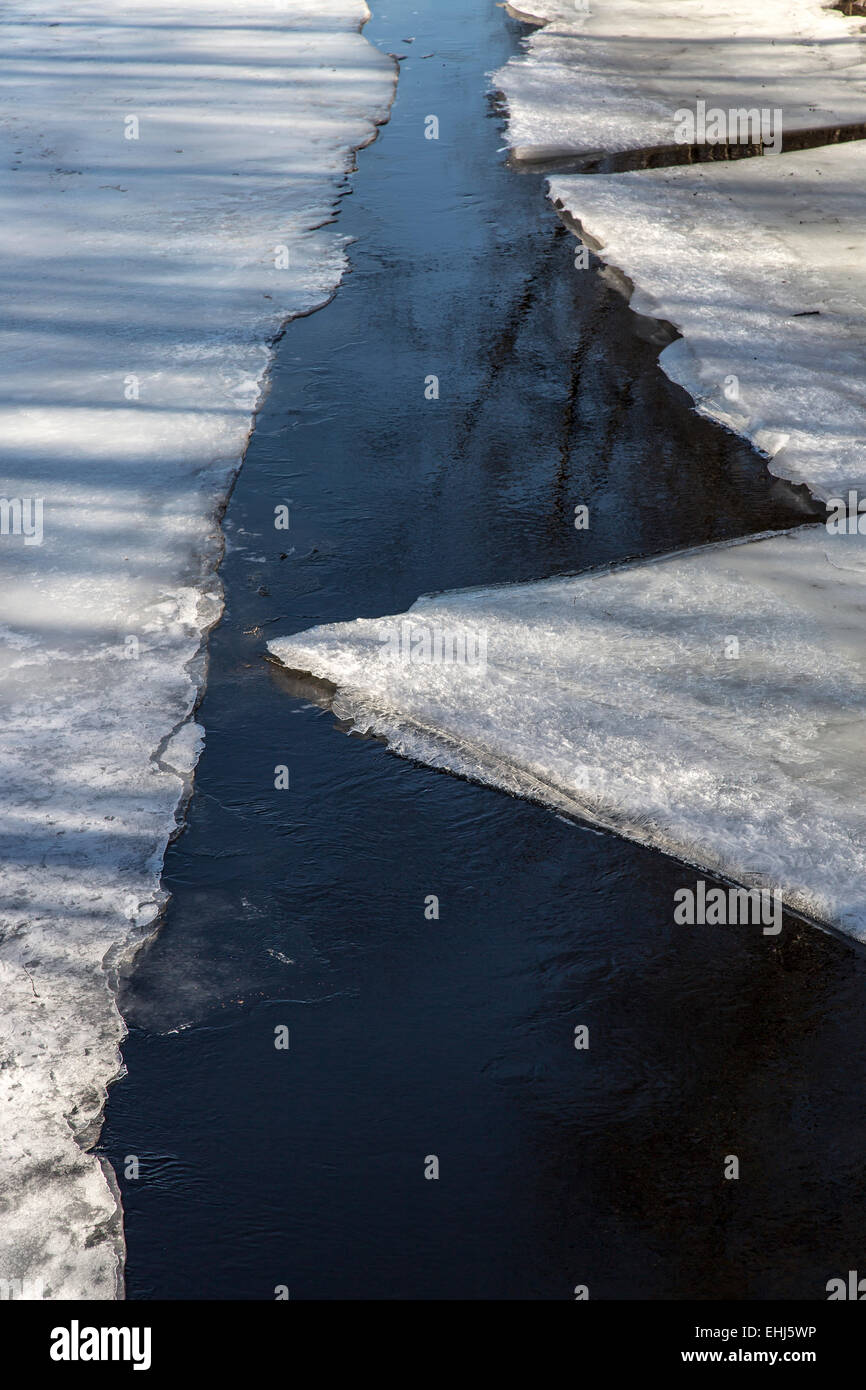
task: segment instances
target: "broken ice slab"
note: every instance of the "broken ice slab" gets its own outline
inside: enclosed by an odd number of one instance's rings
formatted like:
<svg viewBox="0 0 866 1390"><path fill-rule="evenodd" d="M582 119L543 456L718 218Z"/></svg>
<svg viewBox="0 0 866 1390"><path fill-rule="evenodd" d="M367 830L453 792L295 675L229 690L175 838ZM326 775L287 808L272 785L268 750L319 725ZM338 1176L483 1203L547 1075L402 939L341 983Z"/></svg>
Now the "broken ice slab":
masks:
<svg viewBox="0 0 866 1390"><path fill-rule="evenodd" d="M334 713L384 738L395 752L546 803L742 884L778 887L788 908L866 941L866 537L812 526L744 542L728 543L576 577L448 593L419 600L406 614L319 627L271 642L270 651L286 666L334 683Z"/></svg>

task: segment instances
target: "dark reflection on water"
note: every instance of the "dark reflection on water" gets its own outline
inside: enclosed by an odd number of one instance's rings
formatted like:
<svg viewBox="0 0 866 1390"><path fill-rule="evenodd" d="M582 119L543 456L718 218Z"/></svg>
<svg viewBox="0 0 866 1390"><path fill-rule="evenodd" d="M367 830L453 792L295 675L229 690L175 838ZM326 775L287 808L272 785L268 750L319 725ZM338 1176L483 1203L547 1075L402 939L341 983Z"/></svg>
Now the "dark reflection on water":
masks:
<svg viewBox="0 0 866 1390"><path fill-rule="evenodd" d="M651 330L595 272L574 270L572 239L545 202L541 183L508 172L484 95L484 74L513 52L519 30L492 4L418 2L374 17L367 34L384 49L407 53L392 122L361 162L340 226L354 237L352 274L326 311L290 325L228 519L227 618L212 638L209 688L201 713L208 735L186 833L169 852L165 879L174 896L162 932L125 990L127 1079L113 1089L103 1141L124 1188L130 1298L271 1298L281 1284L296 1298L569 1298L579 1282L595 1297L822 1297L827 1278L862 1264L866 1223L864 961L852 947L789 919L777 941L752 928L675 928L672 894L695 876L675 862L502 795L392 758L377 742L348 737L263 656L265 639L324 621L401 611L423 591L543 575L800 521L808 515L802 495L774 480L741 442L697 419L657 368ZM291 533L273 531L274 505L291 502ZM571 517L578 502L591 505L590 532L575 532ZM440 115L440 142L423 140L426 114ZM275 765L289 765L291 790L273 790ZM575 1025L590 1027L589 1051L574 1050ZM728 1154L740 1157L739 1181L722 1179ZM439 1156L439 1182L423 1178L426 1155ZM424 898L439 895L440 920L425 920ZM424 400L424 379L439 376L440 400ZM140 1156L139 1180L123 1177L128 1154ZM289 1052L273 1047L278 1026L290 1028Z"/></svg>

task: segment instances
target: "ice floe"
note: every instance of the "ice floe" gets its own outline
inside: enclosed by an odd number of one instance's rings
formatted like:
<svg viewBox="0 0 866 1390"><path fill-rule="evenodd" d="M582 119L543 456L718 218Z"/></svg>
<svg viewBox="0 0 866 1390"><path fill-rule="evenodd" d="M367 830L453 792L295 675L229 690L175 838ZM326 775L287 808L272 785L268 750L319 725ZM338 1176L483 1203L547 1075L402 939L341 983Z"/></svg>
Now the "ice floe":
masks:
<svg viewBox="0 0 866 1390"><path fill-rule="evenodd" d="M334 712L358 729L385 737L393 751L539 801L660 849L732 881L779 891L787 907L866 941L866 745L862 735L866 680L866 536L830 533L820 525L737 543L729 543L579 576L420 598L406 614L324 626L271 642L270 651L286 666L335 684ZM460 656L483 649L483 661Z"/></svg>

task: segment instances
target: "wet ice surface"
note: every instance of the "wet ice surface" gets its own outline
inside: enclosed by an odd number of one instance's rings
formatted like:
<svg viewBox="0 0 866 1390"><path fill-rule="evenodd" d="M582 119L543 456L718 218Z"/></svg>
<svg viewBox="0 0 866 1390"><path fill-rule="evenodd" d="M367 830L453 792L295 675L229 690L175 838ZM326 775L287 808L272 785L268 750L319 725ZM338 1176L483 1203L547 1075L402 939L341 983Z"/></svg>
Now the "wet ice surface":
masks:
<svg viewBox="0 0 866 1390"><path fill-rule="evenodd" d="M821 526L597 574L420 599L406 615L327 626L269 644L283 664L337 685L334 710L357 730L385 736L394 751L570 811L741 883L777 887L790 907L866 940L866 814L861 803L866 763L862 737L864 678L862 635L866 609L866 544L860 536L831 536Z"/></svg>
<svg viewBox="0 0 866 1390"><path fill-rule="evenodd" d="M597 4L592 0L539 0L513 9L547 26L527 39L527 54L514 57L493 79L507 97L509 109L508 143L516 157L529 160L581 153L609 153L674 145L677 111L705 100L708 108L783 110L783 128L787 132L866 121L866 52L862 38L862 18L847 17L815 0L723 0L719 5L702 0L609 0Z"/></svg>
<svg viewBox="0 0 866 1390"><path fill-rule="evenodd" d="M2 836L2 1091L0 1274L40 1281L46 1297L113 1297L122 1249L112 1175L78 1145L95 1139L106 1085L118 1071L122 1026L110 989L112 968L144 935L164 897L159 885L162 859L200 744L188 721L202 685L201 642L222 607L214 572L222 546L216 516L240 462L275 334L286 317L325 302L345 267L342 239L325 229L353 149L370 141L393 93L394 66L357 32L367 12L356 0L302 0L287 11L261 0L221 7L197 0L62 6L29 0L2 17L6 118L0 140L3 186L0 234L3 496L43 503L43 544L9 533L0 538L0 623L3 629Z"/></svg>

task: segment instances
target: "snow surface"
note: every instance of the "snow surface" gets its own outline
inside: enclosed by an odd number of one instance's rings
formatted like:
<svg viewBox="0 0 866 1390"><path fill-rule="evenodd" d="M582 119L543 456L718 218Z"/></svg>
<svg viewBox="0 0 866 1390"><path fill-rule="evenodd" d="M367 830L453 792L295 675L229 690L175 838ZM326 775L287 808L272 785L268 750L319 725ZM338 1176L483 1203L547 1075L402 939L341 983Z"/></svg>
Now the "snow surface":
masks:
<svg viewBox="0 0 866 1390"><path fill-rule="evenodd" d="M866 374L866 140L779 156L600 176L572 176L550 180L550 196L575 219L602 259L628 276L636 289L630 302L636 311L671 321L684 336L661 353L662 369L693 396L699 410L751 440L770 457L773 473L808 486L818 498L845 497L850 487L866 499Z"/></svg>
<svg viewBox="0 0 866 1390"><path fill-rule="evenodd" d="M185 801L202 734L190 721L204 675L203 637L221 612L219 512L243 454L274 338L286 318L326 303L345 268L344 241L328 226L353 150L371 141L393 98L396 66L363 39L364 0L113 0L110 5L84 0L19 0L0 14L5 89L0 131L0 208L2 497L43 500L42 545L6 526L0 537L0 669L4 706L0 743L0 833L2 841L0 944L0 1281L24 1280L47 1298L110 1298L119 1293L123 1245L113 1174L79 1146L96 1139L107 1083L119 1073L123 1027L112 996L112 972L147 934L162 903L160 873L164 849Z"/></svg>
<svg viewBox="0 0 866 1390"><path fill-rule="evenodd" d="M539 159L579 153L613 153L675 144L676 111L704 99L709 107L781 109L786 132L866 121L866 52L863 17L848 17L813 0L625 0L537 0L512 7L517 14L547 26L527 39L527 54L512 58L493 80L507 97L510 118L508 140L517 159Z"/></svg>
<svg viewBox="0 0 866 1390"><path fill-rule="evenodd" d="M779 888L788 907L866 941L866 745L861 734L866 684L866 536L829 535L820 525L746 542L729 543L577 577L423 597L405 615L322 626L269 644L281 663L337 685L334 713L384 738L395 752L550 804L748 886ZM424 636L437 631L487 636L486 662L474 666L414 659ZM388 659L384 636L405 621L412 625L401 659ZM683 887L695 881L684 869Z"/></svg>

